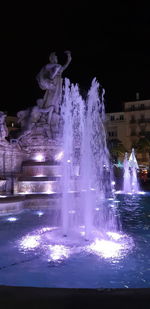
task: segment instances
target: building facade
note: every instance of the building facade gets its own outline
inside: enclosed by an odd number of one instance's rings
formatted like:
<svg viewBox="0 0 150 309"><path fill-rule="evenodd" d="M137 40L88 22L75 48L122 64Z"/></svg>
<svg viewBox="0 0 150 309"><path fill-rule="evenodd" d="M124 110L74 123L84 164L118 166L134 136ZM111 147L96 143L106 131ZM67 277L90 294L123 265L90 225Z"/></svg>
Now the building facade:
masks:
<svg viewBox="0 0 150 309"><path fill-rule="evenodd" d="M138 142L142 137L146 137L150 140L150 100L135 100L137 101L124 102L124 108L122 112L108 113L107 112L106 121L107 135L108 141L118 140L122 143L125 148L127 152L131 152L132 147L135 147ZM149 164L149 160L150 160L148 152L137 153L138 161L142 164Z"/></svg>

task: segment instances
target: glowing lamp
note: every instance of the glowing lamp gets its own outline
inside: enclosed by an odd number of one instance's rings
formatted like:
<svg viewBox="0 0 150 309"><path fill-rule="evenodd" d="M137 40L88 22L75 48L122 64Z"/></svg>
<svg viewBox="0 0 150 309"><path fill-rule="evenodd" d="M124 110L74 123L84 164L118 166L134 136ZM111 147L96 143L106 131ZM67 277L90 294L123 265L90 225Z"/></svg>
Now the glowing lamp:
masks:
<svg viewBox="0 0 150 309"><path fill-rule="evenodd" d="M44 161L44 155L41 153L37 153L35 156L35 160L38 162L40 162Z"/></svg>

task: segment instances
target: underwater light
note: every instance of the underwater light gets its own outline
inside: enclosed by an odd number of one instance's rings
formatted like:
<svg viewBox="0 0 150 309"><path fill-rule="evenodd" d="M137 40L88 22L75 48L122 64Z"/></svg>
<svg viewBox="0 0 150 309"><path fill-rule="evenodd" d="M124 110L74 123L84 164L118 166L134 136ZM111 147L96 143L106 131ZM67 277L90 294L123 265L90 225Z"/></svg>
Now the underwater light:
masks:
<svg viewBox="0 0 150 309"><path fill-rule="evenodd" d="M97 239L94 242L87 247L87 251L94 252L92 253L96 254L101 257L106 258L119 258L121 255L121 251L124 247L124 245L120 243L116 243L116 242L111 240L107 240L101 239L103 240Z"/></svg>
<svg viewBox="0 0 150 309"><path fill-rule="evenodd" d="M143 191L138 191L138 195L139 194L145 195L147 193Z"/></svg>
<svg viewBox="0 0 150 309"><path fill-rule="evenodd" d="M45 213L41 211L37 211L36 213L39 217L43 215Z"/></svg>
<svg viewBox="0 0 150 309"><path fill-rule="evenodd" d="M50 251L48 262L49 260L49 262L52 261L57 261L62 260L69 257L69 252L70 254L69 248L68 248L63 245L50 245L48 246Z"/></svg>
<svg viewBox="0 0 150 309"><path fill-rule="evenodd" d="M35 235L29 235L25 236L20 242L20 245L21 249L28 250L33 249L39 246L40 242L39 243L40 237L41 236Z"/></svg>
<svg viewBox="0 0 150 309"><path fill-rule="evenodd" d="M6 221L13 222L14 222L18 220L16 217L10 217L6 219L8 220Z"/></svg>

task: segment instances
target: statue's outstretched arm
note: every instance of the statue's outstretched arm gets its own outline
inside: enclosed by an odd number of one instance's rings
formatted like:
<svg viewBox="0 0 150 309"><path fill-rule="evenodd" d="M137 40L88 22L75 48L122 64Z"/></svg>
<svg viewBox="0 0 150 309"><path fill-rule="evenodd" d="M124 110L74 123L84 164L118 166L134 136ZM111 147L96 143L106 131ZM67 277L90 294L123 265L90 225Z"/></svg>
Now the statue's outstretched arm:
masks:
<svg viewBox="0 0 150 309"><path fill-rule="evenodd" d="M62 72L67 68L71 61L72 60L71 53L70 51L65 51L65 53L67 56L67 61L65 65L63 66L62 67Z"/></svg>

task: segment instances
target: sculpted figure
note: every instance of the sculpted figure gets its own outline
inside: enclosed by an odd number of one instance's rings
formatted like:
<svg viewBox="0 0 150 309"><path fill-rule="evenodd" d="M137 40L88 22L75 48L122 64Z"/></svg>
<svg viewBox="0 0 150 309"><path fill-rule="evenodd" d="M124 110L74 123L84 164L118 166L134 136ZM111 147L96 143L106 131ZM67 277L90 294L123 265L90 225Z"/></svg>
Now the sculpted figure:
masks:
<svg viewBox="0 0 150 309"><path fill-rule="evenodd" d="M28 109L26 110L22 110L17 113L17 119L18 117L17 121L19 125L20 123L21 129L25 129L27 125L27 121L29 114L29 110Z"/></svg>
<svg viewBox="0 0 150 309"><path fill-rule="evenodd" d="M5 122L6 114L4 112L0 111L0 139L3 140L8 136L8 129L6 125L6 120Z"/></svg>
<svg viewBox="0 0 150 309"><path fill-rule="evenodd" d="M66 56L67 54L67 60L64 66L58 64L58 60L56 55L55 52L51 53L49 58L50 62L50 63L44 66L41 70L37 76L37 80L40 88L43 90L45 90L45 94L43 100L43 106L42 104L43 111L48 112L48 121L49 125L51 123L52 113L54 112L58 114L59 114L59 109L61 101L62 95L62 78L61 76L63 72L68 66L71 61L71 55L70 51L65 51Z"/></svg>

